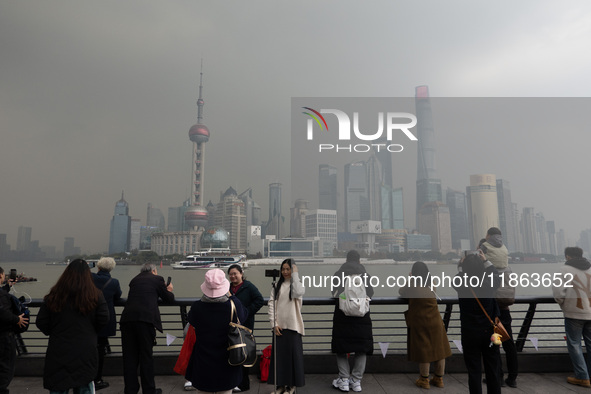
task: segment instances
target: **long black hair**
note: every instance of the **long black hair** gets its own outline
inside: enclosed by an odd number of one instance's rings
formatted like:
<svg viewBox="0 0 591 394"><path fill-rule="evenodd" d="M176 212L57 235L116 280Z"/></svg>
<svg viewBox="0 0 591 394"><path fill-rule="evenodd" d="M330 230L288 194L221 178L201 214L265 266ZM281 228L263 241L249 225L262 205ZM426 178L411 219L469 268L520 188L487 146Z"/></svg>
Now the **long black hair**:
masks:
<svg viewBox="0 0 591 394"><path fill-rule="evenodd" d="M421 261L418 261L413 264L411 271L411 275L421 277L422 279L421 283L423 287L429 287L431 284L430 276L428 267L425 263Z"/></svg>
<svg viewBox="0 0 591 394"><path fill-rule="evenodd" d="M276 299L277 301L280 293L281 286L285 280L283 275L281 274L279 279L275 287L274 294L275 301ZM280 266L280 272L284 264L288 264L291 270L292 268L293 259L288 258L283 261ZM292 292L291 287L290 285L289 298L291 302L292 299ZM293 270L292 273L293 275Z"/></svg>

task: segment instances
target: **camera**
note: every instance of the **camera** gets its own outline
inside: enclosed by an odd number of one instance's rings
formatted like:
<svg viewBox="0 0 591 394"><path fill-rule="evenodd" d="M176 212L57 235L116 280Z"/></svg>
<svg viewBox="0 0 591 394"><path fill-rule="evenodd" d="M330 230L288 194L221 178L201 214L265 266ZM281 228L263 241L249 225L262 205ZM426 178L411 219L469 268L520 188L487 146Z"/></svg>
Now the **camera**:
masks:
<svg viewBox="0 0 591 394"><path fill-rule="evenodd" d="M17 271L16 269L12 269L11 268L10 273L9 279L14 281L15 280L17 279Z"/></svg>
<svg viewBox="0 0 591 394"><path fill-rule="evenodd" d="M465 251L465 257L468 257L470 255L479 255L479 251L477 250L475 251Z"/></svg>
<svg viewBox="0 0 591 394"><path fill-rule="evenodd" d="M265 277L274 277L272 278L278 277L281 275L279 269L267 269L269 270L265 270Z"/></svg>

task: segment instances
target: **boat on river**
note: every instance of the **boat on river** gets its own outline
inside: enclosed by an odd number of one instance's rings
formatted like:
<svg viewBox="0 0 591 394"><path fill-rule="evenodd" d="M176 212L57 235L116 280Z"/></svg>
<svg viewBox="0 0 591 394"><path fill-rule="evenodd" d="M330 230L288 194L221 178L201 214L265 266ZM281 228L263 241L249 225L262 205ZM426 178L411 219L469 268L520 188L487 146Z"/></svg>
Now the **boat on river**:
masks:
<svg viewBox="0 0 591 394"><path fill-rule="evenodd" d="M222 268L226 268L233 264L238 264L243 267L247 267L246 259L246 255L242 254L226 254L222 253L220 254L210 251L205 251L186 256L185 260L170 264L173 269L201 269Z"/></svg>

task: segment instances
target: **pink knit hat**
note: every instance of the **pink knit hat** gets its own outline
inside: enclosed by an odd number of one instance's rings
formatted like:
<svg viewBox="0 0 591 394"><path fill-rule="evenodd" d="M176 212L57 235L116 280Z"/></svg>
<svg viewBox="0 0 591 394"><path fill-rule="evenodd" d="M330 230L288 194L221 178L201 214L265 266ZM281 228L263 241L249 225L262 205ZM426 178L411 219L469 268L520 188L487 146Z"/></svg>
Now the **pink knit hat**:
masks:
<svg viewBox="0 0 591 394"><path fill-rule="evenodd" d="M219 269L213 269L206 272L205 276L205 280L201 286L204 295L211 298L216 298L220 297L224 295L229 291L230 285L229 281L227 280L223 271Z"/></svg>

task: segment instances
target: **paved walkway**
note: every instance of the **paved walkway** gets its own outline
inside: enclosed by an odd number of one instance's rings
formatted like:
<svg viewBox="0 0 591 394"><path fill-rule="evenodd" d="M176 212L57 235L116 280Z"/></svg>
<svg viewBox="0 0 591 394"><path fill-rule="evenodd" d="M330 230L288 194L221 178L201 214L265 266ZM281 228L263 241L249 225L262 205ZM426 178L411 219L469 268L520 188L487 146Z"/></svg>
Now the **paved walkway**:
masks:
<svg viewBox="0 0 591 394"><path fill-rule="evenodd" d="M445 388L441 389L433 387L428 391L415 387L414 382L418 375L404 374L366 374L363 380L363 393L369 394L396 393L430 393L435 394L468 393L467 374L449 374L444 378ZM584 393L591 394L591 389L571 385L566 383L567 374L562 373L550 374L538 374L528 373L520 375L517 381L518 388L503 388L503 393L534 393L538 394L577 393ZM340 392L332 388L331 383L335 377L331 375L306 375L306 386L301 388L297 392L301 394L335 394ZM49 392L42 388L42 377L15 377L9 388L11 394L29 394L34 393L45 394ZM163 393L186 393L183 389L184 378L178 376L156 376L157 386L163 389ZM109 376L105 379L112 385L108 388L98 392L101 394L123 394L123 378L119 376ZM255 394L268 394L272 392L272 386L265 384L259 383L256 377L251 377L251 390L246 393Z"/></svg>

